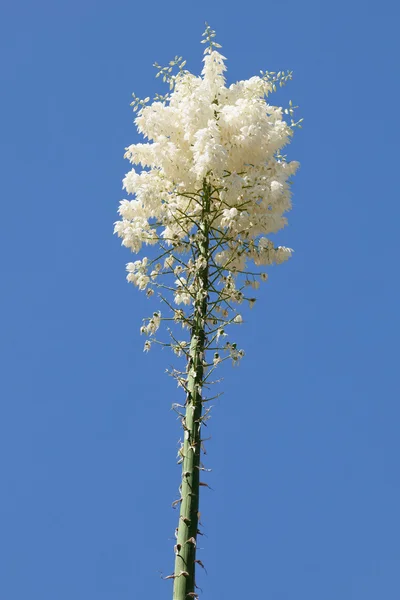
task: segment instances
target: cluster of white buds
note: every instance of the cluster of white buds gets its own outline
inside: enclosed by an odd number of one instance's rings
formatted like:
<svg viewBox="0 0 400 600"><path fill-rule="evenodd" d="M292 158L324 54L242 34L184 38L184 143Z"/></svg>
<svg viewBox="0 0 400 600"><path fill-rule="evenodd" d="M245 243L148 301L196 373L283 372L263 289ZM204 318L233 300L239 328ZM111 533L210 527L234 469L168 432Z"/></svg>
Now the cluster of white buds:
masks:
<svg viewBox="0 0 400 600"><path fill-rule="evenodd" d="M126 265L126 269L128 272L127 281L132 283L137 286L141 290L145 290L150 281L150 278L147 274L147 265L148 259L145 257L140 261L131 262Z"/></svg>
<svg viewBox="0 0 400 600"><path fill-rule="evenodd" d="M237 347L236 343L231 343L227 342L225 346L225 348L229 351L229 355L232 360L233 365L237 365L241 359L242 358L243 358L245 354L244 350L240 349L241 350L237 349Z"/></svg>
<svg viewBox="0 0 400 600"><path fill-rule="evenodd" d="M180 357L181 356L187 352L188 348L188 342L186 341L181 341L177 343L172 345L172 349L175 354Z"/></svg>
<svg viewBox="0 0 400 600"><path fill-rule="evenodd" d="M147 325L143 325L140 329L140 333L143 334L150 335L154 335L159 328L161 321L161 311L157 311L159 312L154 312L152 317L149 319L147 319Z"/></svg>

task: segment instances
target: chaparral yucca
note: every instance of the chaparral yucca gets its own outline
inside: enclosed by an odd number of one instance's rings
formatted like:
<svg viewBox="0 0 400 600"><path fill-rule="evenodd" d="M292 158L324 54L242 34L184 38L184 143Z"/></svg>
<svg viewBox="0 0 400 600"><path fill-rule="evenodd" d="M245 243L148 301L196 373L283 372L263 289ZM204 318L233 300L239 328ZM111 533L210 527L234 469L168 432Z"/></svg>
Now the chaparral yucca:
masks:
<svg viewBox="0 0 400 600"><path fill-rule="evenodd" d="M123 245L138 254L144 245L156 246L148 256L127 264L127 279L150 297L156 290L167 312L156 311L144 323L140 332L147 336L143 350L148 351L153 343L168 344L177 355L186 358L186 369L171 372L185 392L185 402L173 404L181 419L184 434L178 457L183 469L178 499L173 503L180 509L175 548L175 567L172 575L174 600L196 599L195 565L204 565L195 557L199 523L199 489L206 484L200 478L206 470L201 461L202 443L201 426L209 417L209 398L203 394L217 365L228 358L237 363L245 353L232 341L227 341L228 326L242 324L242 318L236 307L246 301L251 307L255 301L254 292L268 276L263 267L284 262L291 256L292 249L274 245L268 236L284 227L287 221L285 215L291 208L290 178L299 167L296 161L287 162L280 150L290 141L294 127L301 125L293 120L294 107L291 102L286 109L268 104L268 95L293 77L291 72L263 72L258 76L226 86L224 58L217 49L221 46L214 41L215 32L207 25L202 42L207 44L201 76L196 76L184 69L185 63L178 55L166 68L155 64L159 75L169 84L170 92L163 96L141 100L134 95L133 107L137 114L135 121L139 132L150 141L127 147L125 156L134 165L141 165L141 170L132 169L123 180L124 190L136 198L121 201L115 230ZM157 340L155 335L162 321L170 322L168 343Z"/></svg>

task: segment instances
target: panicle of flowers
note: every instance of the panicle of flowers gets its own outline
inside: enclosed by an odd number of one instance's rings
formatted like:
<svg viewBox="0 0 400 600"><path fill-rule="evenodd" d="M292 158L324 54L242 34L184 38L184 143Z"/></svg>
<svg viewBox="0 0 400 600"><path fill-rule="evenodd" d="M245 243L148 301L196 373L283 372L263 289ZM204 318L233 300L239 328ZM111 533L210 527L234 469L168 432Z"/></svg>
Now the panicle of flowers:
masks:
<svg viewBox="0 0 400 600"><path fill-rule="evenodd" d="M264 267L284 263L293 252L290 248L275 245L270 237L287 225L286 215L291 208L291 178L300 166L297 161L289 161L282 153L302 119L295 121L292 100L286 109L269 103L269 96L292 79L292 71L261 71L260 75L228 85L225 78L225 58L218 50L222 47L215 42L215 32L207 25L202 41L206 46L201 74L196 76L185 69L186 62L178 55L165 68L156 63L157 74L170 88L167 94L141 100L133 95L136 129L148 141L129 145L124 155L133 166L123 179L123 189L134 198L121 200L115 230L123 245L135 253L141 252L143 245L158 248L149 250L149 256L127 264L127 279L150 297L156 292L171 312L171 348L178 356L187 353L187 342L175 339L174 327L190 333L197 309L206 300L208 311L204 324L208 350L213 351L212 368L229 357L236 365L244 353L234 343L225 341L227 327L240 324L243 320L235 307L245 302L252 308L255 302L254 292L267 277ZM161 323L161 313L157 312L141 327L141 332L153 338ZM207 252L201 251L204 243L204 225L207 229ZM204 210L205 189L208 201L206 214ZM149 350L151 342L147 339L145 351Z"/></svg>

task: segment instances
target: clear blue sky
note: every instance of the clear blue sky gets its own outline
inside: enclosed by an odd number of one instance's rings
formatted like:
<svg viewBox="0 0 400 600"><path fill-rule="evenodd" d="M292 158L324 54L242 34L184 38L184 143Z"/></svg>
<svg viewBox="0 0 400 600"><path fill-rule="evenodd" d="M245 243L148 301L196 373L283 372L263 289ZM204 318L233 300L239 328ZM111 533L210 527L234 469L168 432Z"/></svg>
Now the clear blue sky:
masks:
<svg viewBox="0 0 400 600"><path fill-rule="evenodd" d="M202 519L207 537L201 538L199 556L209 570L198 578L206 600L383 600L400 599L399 360L399 292L398 71L398 3L385 0L367 8L364 1L215 2L40 1L4 1L1 10L1 255L1 407L0 428L1 488L0 597L5 600L163 600L171 597L171 582L160 579L173 570L173 535L178 515L169 507L176 496L180 475L175 459L180 430L169 405L180 398L174 383L163 372L173 359L165 352L143 353L138 328L150 305L125 279L125 264L131 257L112 234L123 176L130 166L122 159L125 145L138 141L129 104L133 90L141 97L165 91L151 64L165 64L177 54L185 56L189 70L199 73L204 46L199 44L206 20L215 29L227 59L229 83L265 70L294 69L294 81L274 99L283 103L293 98L305 120L287 154L303 164L294 183L294 208L279 241L296 249L292 261L273 270L240 334L247 355L239 369L226 369L223 398L215 403L208 447L209 482L215 491L203 491Z"/></svg>

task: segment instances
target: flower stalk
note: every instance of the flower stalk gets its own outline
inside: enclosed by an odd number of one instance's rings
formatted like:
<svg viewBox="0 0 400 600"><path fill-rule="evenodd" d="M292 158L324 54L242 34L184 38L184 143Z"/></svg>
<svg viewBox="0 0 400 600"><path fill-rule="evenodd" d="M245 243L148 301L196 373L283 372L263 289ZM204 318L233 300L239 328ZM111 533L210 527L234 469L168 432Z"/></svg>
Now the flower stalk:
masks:
<svg viewBox="0 0 400 600"><path fill-rule="evenodd" d="M191 597L195 597L196 591L195 573L196 561L196 551L198 531L201 454L202 394L205 357L205 348L206 338L205 325L208 309L209 222L211 188L204 182L202 200L202 212L199 224L199 233L196 251L196 258L202 258L203 267L198 271L195 286L197 292L194 307L194 315L187 368L187 395L185 407L185 415L182 421L184 432L184 439L182 451L182 473L179 524L178 523L174 577L173 600L185 600Z"/></svg>

